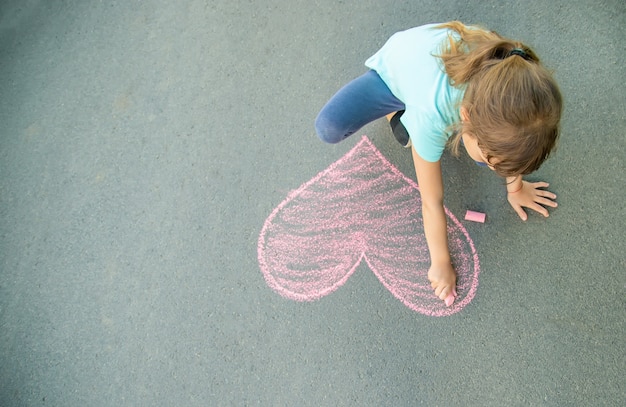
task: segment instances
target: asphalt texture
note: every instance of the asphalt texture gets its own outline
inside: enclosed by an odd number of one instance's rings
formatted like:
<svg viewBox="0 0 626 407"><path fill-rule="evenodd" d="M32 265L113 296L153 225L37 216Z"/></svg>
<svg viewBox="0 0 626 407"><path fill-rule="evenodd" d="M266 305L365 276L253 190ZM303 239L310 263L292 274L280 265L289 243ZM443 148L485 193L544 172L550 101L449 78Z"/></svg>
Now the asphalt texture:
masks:
<svg viewBox="0 0 626 407"><path fill-rule="evenodd" d="M217 0L75 1L3 0L0 9L0 406L626 406L626 266L625 257L626 60L626 4L621 0L589 1L447 1L295 0L231 1ZM468 208L488 214L486 224L463 222L479 253L481 272L476 297L462 311L443 318L416 313L395 299L363 263L339 290L314 302L294 302L269 289L258 266L257 243L264 221L288 194L345 155L365 134L387 159L408 177L415 177L409 152L397 144L384 120L376 121L342 144L326 146L316 138L312 124L318 111L340 86L366 71L363 63L394 32L426 23L454 20L481 24L531 45L557 77L566 102L558 151L529 179L548 181L560 204L547 219L533 213L524 223L507 204L501 179L463 157L443 156L447 208L460 219Z"/></svg>

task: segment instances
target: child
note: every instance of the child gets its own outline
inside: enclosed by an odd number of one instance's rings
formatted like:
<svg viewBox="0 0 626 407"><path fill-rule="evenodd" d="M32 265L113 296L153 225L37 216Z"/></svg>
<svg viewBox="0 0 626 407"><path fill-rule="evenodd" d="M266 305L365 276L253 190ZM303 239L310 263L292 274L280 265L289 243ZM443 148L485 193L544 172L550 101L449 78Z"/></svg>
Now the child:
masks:
<svg viewBox="0 0 626 407"><path fill-rule="evenodd" d="M457 154L462 144L472 159L506 178L508 201L523 221L527 219L523 206L548 216L546 207L556 207L556 195L544 189L548 184L544 182L529 183L521 177L537 170L553 149L558 138L562 104L561 94L552 76L540 63L535 53L522 43L504 38L494 32L456 22L440 24L430 24L394 34L380 50L365 62L370 71L349 83L336 93L318 115L315 124L318 135L324 142L337 143L375 119L387 116L397 139L405 146L412 146L412 154L421 195L424 227L431 260L428 276L436 296L443 300L450 295L456 296L456 275L453 268L448 247L446 218L443 205L443 186L440 159L446 144Z"/></svg>

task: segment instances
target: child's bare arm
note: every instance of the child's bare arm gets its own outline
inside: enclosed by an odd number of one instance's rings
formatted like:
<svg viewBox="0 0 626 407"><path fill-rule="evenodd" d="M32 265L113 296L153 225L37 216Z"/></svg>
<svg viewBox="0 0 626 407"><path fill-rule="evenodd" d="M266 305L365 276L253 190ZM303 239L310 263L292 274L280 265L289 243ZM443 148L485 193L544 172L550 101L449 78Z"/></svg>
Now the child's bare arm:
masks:
<svg viewBox="0 0 626 407"><path fill-rule="evenodd" d="M556 198L556 194L541 188L545 188L550 185L545 182L541 182L531 183L523 180L521 175L516 177L507 177L507 199L513 208L522 220L527 220L527 215L523 208L524 207L534 210L546 217L550 216L545 206L553 207L557 207Z"/></svg>
<svg viewBox="0 0 626 407"><path fill-rule="evenodd" d="M431 259L431 265L428 276L436 295L443 301L456 287L456 275L452 266L448 245L447 226L445 211L443 205L443 183L440 162L427 162L418 155L412 147L413 160L420 189L425 234Z"/></svg>

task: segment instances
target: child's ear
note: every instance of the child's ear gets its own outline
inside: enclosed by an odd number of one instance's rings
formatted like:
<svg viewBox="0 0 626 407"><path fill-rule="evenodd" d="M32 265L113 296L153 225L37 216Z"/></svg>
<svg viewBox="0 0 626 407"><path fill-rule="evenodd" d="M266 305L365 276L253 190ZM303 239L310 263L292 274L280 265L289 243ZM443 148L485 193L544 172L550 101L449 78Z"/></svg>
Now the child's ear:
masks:
<svg viewBox="0 0 626 407"><path fill-rule="evenodd" d="M461 120L464 122L469 122L469 113L467 109L463 106L460 107L460 112Z"/></svg>

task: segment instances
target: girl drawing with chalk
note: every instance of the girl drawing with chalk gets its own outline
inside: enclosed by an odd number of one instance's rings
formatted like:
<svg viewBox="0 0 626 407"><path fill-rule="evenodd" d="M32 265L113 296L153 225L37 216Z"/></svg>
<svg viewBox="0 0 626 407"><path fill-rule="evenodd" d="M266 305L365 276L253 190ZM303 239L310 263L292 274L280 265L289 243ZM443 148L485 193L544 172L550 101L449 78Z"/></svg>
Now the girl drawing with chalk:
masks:
<svg viewBox="0 0 626 407"><path fill-rule="evenodd" d="M338 143L371 121L387 116L397 141L411 149L422 200L424 229L431 260L428 276L436 296L450 305L456 295L456 274L452 266L448 243L446 218L443 203L443 184L440 160L445 147L449 146L455 155L463 148L476 163L487 167L506 179L507 199L522 221L527 219L524 207L548 217L547 207L556 207L556 195L544 189L549 186L546 182L527 183L522 176L537 170L554 148L559 135L559 125L562 109L562 98L557 84L532 50L520 42L502 37L496 33L476 26L466 26L458 21L442 24L431 24L396 33L365 64L370 70L341 88L324 106L315 122L317 134L324 142Z"/></svg>

